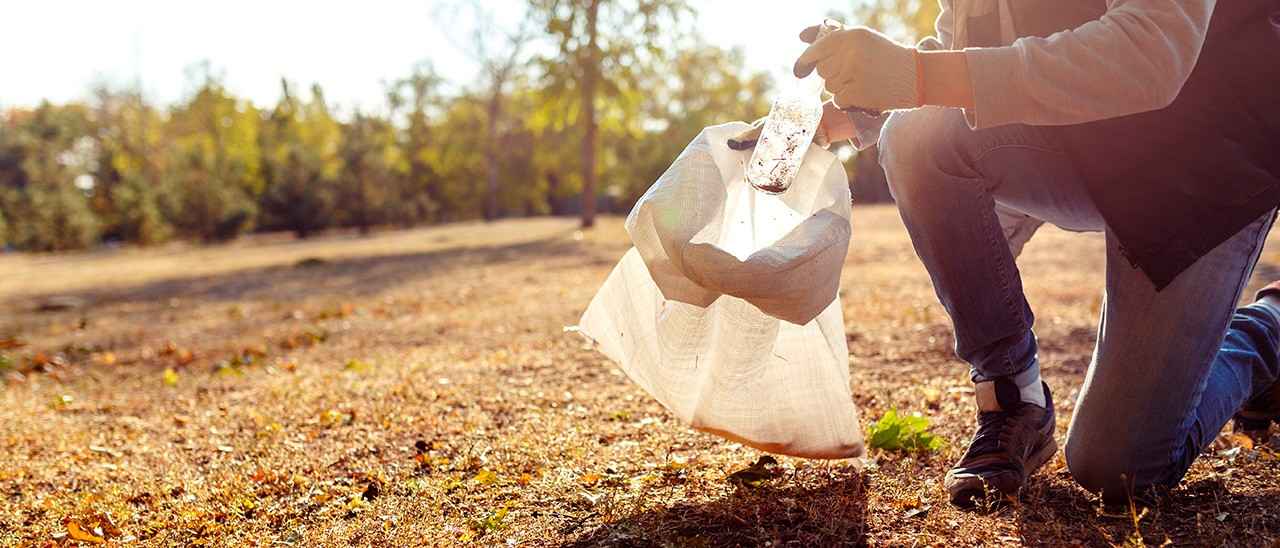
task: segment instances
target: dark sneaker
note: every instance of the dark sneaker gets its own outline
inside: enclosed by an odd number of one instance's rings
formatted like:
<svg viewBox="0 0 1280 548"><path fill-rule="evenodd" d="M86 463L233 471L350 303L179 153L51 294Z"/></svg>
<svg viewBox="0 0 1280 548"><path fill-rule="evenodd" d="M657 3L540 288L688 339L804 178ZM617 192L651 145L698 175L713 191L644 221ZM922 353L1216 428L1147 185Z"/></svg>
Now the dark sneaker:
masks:
<svg viewBox="0 0 1280 548"><path fill-rule="evenodd" d="M1234 431L1244 434L1255 440L1265 441L1272 423L1280 424L1280 382L1274 384L1261 394L1250 399L1237 414L1234 419ZM1267 296L1280 297L1280 280L1268 285L1258 292L1255 300L1260 300Z"/></svg>
<svg viewBox="0 0 1280 548"><path fill-rule="evenodd" d="M1236 415L1234 421L1234 431L1245 434L1256 441L1266 441L1272 422L1280 424L1280 383L1275 383L1266 391L1250 400Z"/></svg>
<svg viewBox="0 0 1280 548"><path fill-rule="evenodd" d="M999 501L1005 497L1016 496L1029 476L1051 459L1056 452L1057 446L1054 436L1055 418L1051 393L1047 385L1042 383L1046 401L1046 408L1021 401L1016 385L1011 380L999 379L993 382L979 383L976 388L979 410L977 431L964 456L946 475L944 484L949 492L952 504L964 508L971 508L986 500Z"/></svg>

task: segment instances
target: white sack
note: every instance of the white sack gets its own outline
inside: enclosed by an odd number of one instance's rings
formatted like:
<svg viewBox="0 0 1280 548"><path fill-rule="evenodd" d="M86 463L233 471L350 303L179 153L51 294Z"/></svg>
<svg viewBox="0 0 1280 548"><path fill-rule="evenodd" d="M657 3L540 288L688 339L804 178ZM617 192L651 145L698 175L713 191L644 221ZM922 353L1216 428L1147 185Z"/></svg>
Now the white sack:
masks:
<svg viewBox="0 0 1280 548"><path fill-rule="evenodd" d="M729 150L726 140L749 127L741 122L706 128L637 203L625 225L635 245L616 266L580 320L580 328L637 383L681 419L696 428L769 452L815 458L860 457L865 446L849 386L848 353L842 310L837 297L840 273L850 241L850 197L846 173L832 153L812 146L791 189L777 197L755 191L742 176L751 153Z"/></svg>

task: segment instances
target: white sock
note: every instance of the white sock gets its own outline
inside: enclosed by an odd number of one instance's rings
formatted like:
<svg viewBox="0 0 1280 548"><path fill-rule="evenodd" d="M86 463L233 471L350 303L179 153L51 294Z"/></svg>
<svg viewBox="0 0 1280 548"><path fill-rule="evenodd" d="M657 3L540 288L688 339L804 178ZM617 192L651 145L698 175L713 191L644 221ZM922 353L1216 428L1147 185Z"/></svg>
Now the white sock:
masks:
<svg viewBox="0 0 1280 548"><path fill-rule="evenodd" d="M1043 408L1046 407L1046 400L1042 384L1040 369L1038 358L1033 361L1032 366L1025 371L1013 377L1014 382L1019 387L1021 401L1028 403L1032 403Z"/></svg>

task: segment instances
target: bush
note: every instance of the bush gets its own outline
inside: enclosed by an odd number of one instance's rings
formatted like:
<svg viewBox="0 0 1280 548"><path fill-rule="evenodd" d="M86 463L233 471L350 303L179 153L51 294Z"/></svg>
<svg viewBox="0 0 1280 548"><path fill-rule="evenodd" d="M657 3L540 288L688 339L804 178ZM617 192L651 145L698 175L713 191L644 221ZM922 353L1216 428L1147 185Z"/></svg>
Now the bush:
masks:
<svg viewBox="0 0 1280 548"><path fill-rule="evenodd" d="M261 198L264 223L268 228L292 230L299 238L306 238L312 233L327 227L335 215L335 198L333 184L325 180L318 159L294 146L279 163L269 162L268 167L268 184Z"/></svg>
<svg viewBox="0 0 1280 548"><path fill-rule="evenodd" d="M32 184L17 192L15 198L10 201L11 211L25 212L24 216L10 219L7 239L19 249L38 251L60 251L84 248L93 244L98 238L100 226L83 192L69 184L57 185L42 185Z"/></svg>
<svg viewBox="0 0 1280 548"><path fill-rule="evenodd" d="M209 181L192 181L181 185L175 202L168 207L167 216L173 225L183 230L186 234L208 241L226 241L248 231L252 228L257 209L252 200L238 186Z"/></svg>
<svg viewBox="0 0 1280 548"><path fill-rule="evenodd" d="M116 229L120 238L126 241L147 245L164 242L173 236L173 228L163 214L160 207L156 191L143 181L135 180L128 180L111 190L112 200L119 212Z"/></svg>

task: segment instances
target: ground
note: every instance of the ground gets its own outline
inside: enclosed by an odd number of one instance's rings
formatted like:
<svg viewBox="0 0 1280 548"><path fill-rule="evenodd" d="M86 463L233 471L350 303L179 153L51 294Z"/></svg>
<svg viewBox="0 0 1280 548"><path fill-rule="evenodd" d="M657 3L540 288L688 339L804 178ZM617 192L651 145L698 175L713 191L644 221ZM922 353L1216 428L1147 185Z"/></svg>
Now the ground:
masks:
<svg viewBox="0 0 1280 548"><path fill-rule="evenodd" d="M1126 542L1258 546L1280 539L1280 463L1274 450L1226 436L1195 464L1184 484L1163 505L1138 516L1108 510L1072 483L1060 456L1031 482L1020 502L987 512L962 512L947 506L940 478L972 434L972 398L964 368L952 357L950 328L892 207L858 207L842 297L851 351L852 386L866 424L891 408L928 417L947 446L934 454L871 453L867 465L781 458L782 475L748 486L726 480L758 459L760 452L682 426L574 333L567 332L628 244L619 218L583 235L568 218L470 224L361 236L339 234L303 241L272 235L220 246L106 250L70 255L0 255L0 449L0 545L44 545L104 537L112 544L179 545L669 545L1097 545ZM1029 245L1021 263L1030 300L1037 310L1046 377L1058 396L1058 437L1063 438L1093 344L1104 267L1102 237L1045 230ZM1280 253L1268 251L1256 280L1276 276Z"/></svg>

